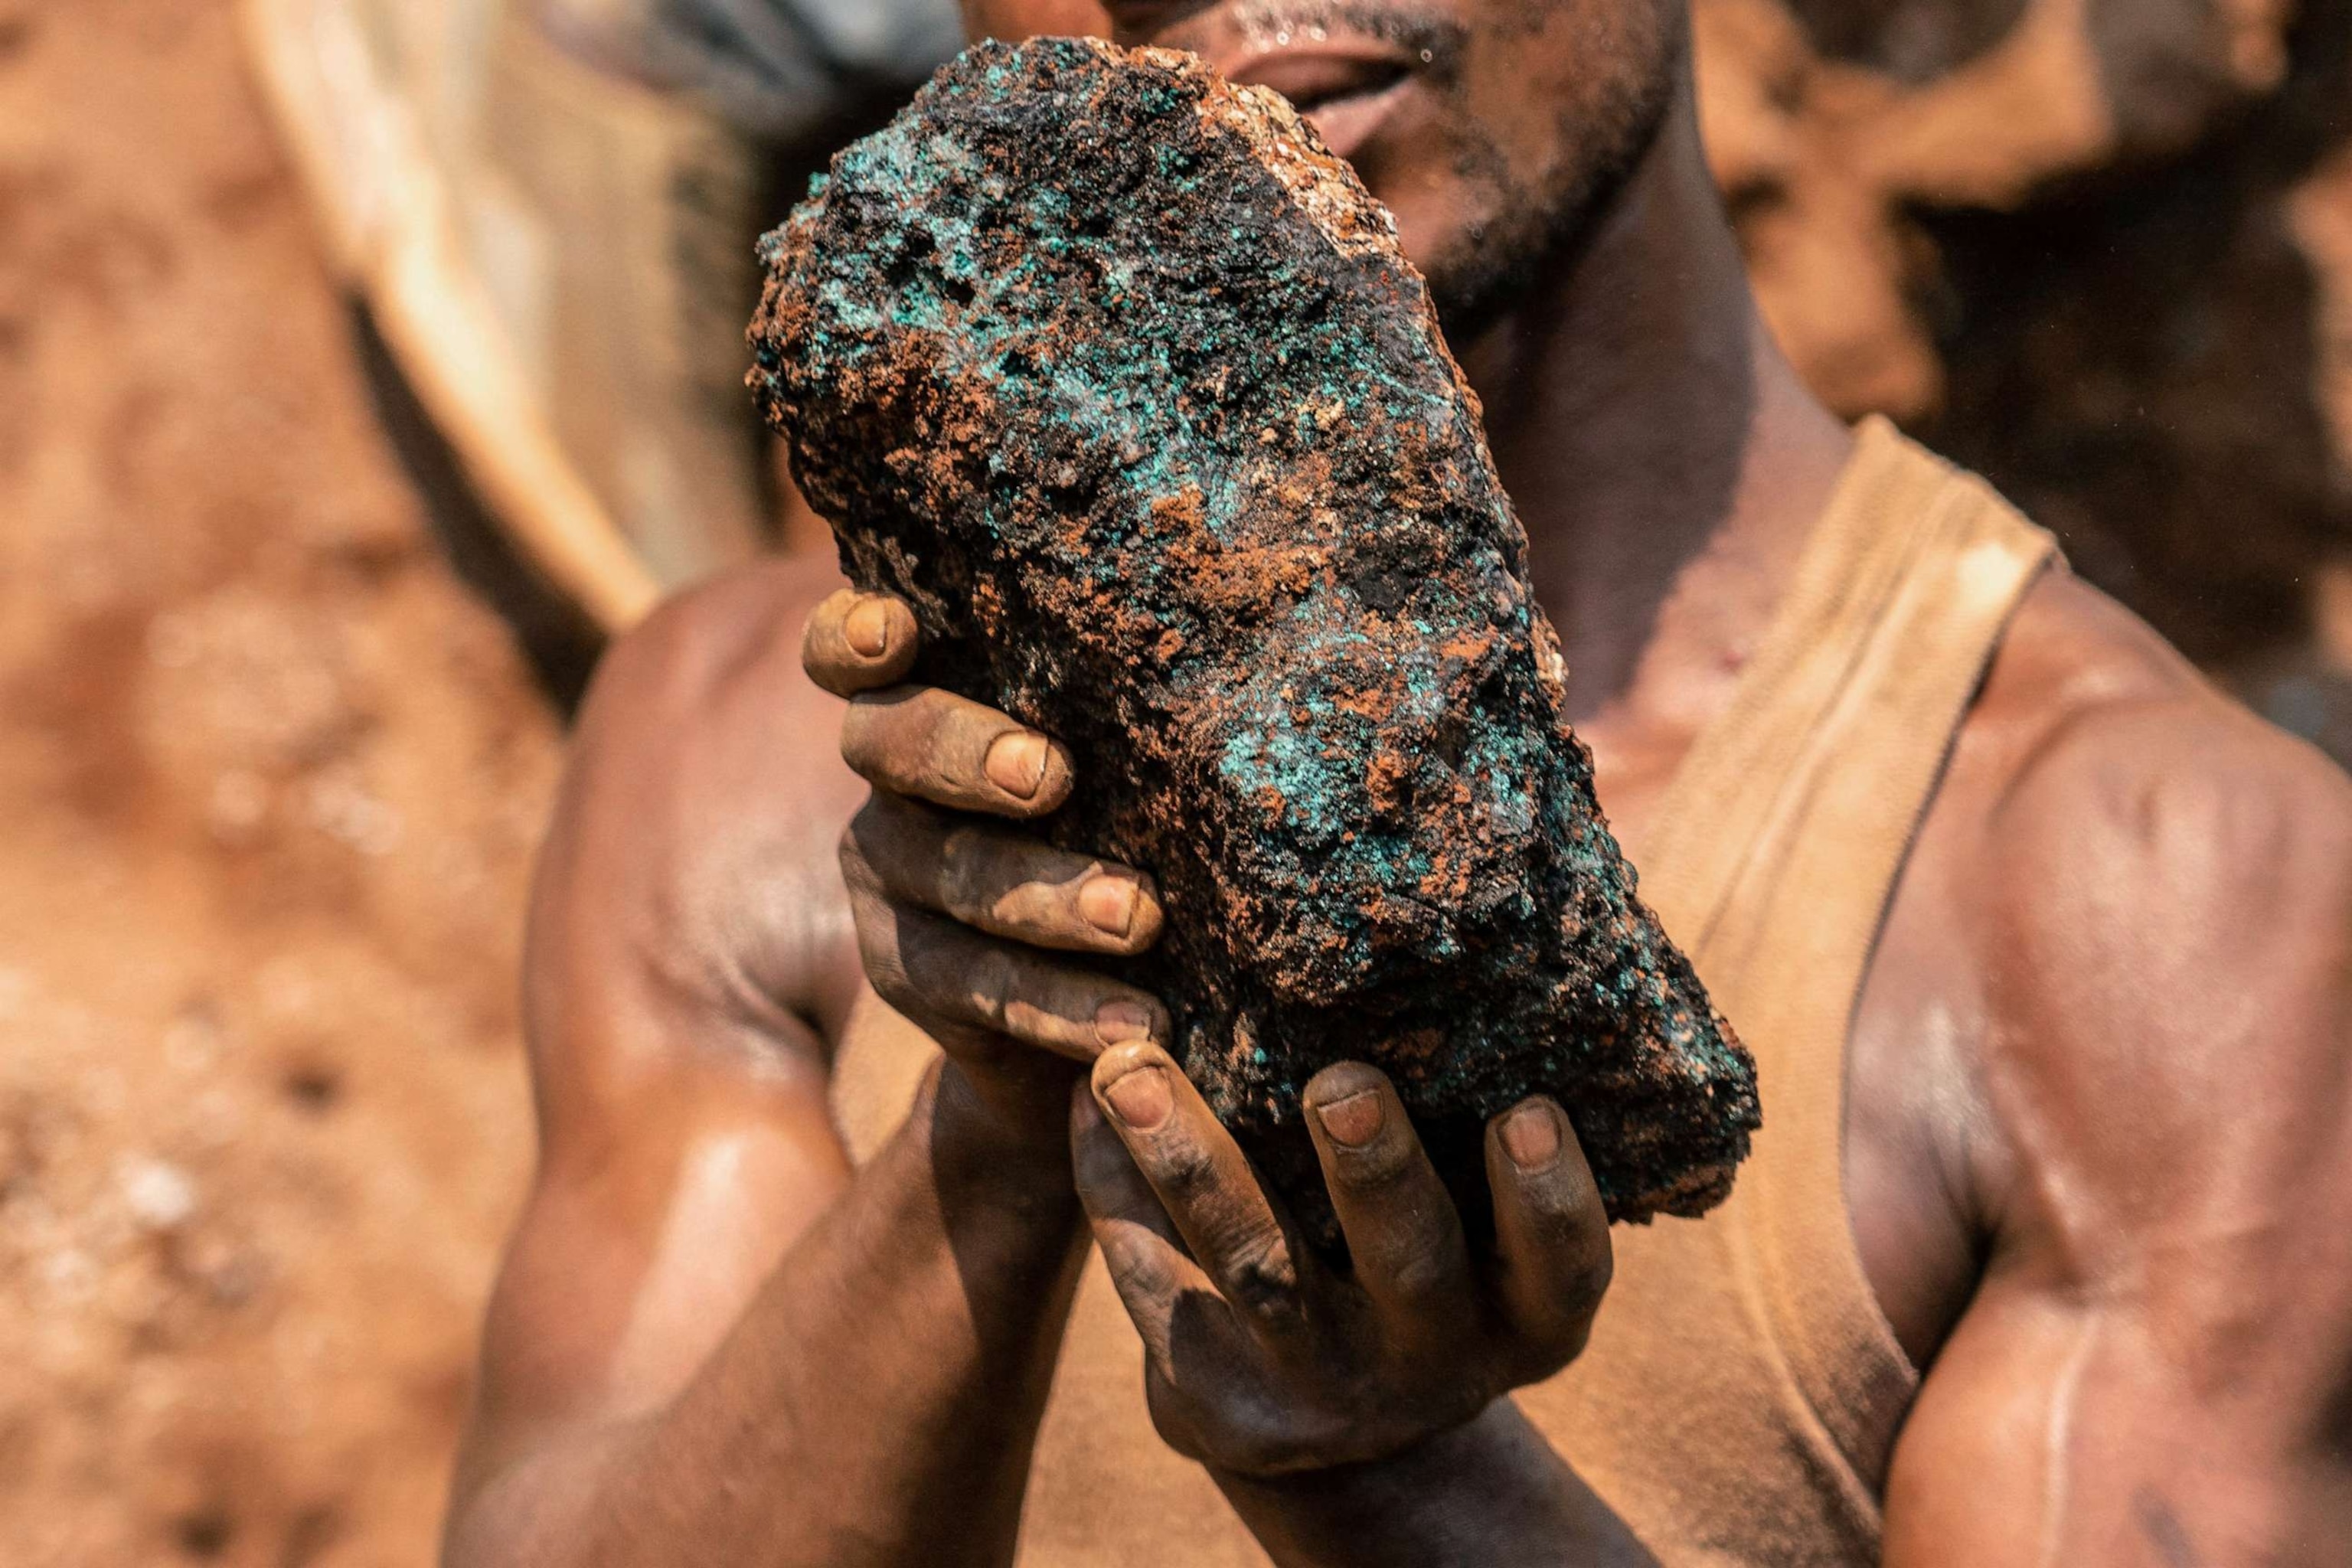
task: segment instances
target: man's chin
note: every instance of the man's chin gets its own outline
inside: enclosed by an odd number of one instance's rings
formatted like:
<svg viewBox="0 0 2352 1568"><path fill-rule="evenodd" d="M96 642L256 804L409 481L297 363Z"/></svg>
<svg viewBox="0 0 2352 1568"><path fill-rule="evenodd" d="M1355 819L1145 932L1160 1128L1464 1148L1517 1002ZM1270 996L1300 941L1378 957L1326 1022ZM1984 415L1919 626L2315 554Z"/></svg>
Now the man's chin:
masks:
<svg viewBox="0 0 2352 1568"><path fill-rule="evenodd" d="M1394 213L1404 253L1427 280L1449 340L1464 343L1516 307L1542 275L1541 263L1559 226L1560 194L1531 191L1515 179L1503 149L1442 114L1440 107L1419 95L1349 159L1370 191Z"/></svg>
<svg viewBox="0 0 2352 1568"><path fill-rule="evenodd" d="M1467 346L1520 307L1539 287L1549 270L1547 262L1558 253L1553 225L1506 224L1446 213L1442 219L1423 221L1402 211L1398 215L1405 253L1428 283L1433 307L1448 341L1459 349Z"/></svg>
<svg viewBox="0 0 2352 1568"><path fill-rule="evenodd" d="M1522 265L1501 268L1466 265L1442 269L1429 277L1432 302L1447 342L1457 353L1466 350L1518 310L1535 290L1539 280L1536 268Z"/></svg>
<svg viewBox="0 0 2352 1568"><path fill-rule="evenodd" d="M1637 163L1628 157L1560 187L1532 191L1502 181L1468 180L1475 195L1418 207L1410 198L1395 209L1407 256L1423 274L1446 337L1457 347L1467 347L1575 268L1624 189Z"/></svg>

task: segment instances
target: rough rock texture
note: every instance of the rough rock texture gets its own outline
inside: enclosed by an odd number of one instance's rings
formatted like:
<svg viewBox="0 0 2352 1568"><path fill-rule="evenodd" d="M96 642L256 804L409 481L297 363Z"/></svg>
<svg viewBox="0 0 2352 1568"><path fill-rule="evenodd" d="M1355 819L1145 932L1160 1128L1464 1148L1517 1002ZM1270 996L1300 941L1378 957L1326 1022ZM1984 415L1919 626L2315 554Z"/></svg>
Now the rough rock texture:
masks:
<svg viewBox="0 0 2352 1568"><path fill-rule="evenodd" d="M978 47L945 71L893 127L839 158L829 184L770 241L754 384L814 505L835 522L852 576L910 598L930 639L924 677L1003 708L1071 742L1086 785L1056 830L1070 843L1152 868L1164 885L1171 934L1139 976L1174 1005L1187 1068L1306 1208L1316 1207L1297 1100L1307 1076L1343 1057L1381 1063L1437 1142L1469 1143L1483 1120L1538 1088L1569 1105L1613 1215L1698 1213L1724 1196L1759 1118L1752 1067L1647 910L1593 801L1588 756L1565 724L1557 645L1526 588L1523 532L1492 471L1477 413L1382 210L1277 97L1229 87L1186 56L1047 41Z"/></svg>

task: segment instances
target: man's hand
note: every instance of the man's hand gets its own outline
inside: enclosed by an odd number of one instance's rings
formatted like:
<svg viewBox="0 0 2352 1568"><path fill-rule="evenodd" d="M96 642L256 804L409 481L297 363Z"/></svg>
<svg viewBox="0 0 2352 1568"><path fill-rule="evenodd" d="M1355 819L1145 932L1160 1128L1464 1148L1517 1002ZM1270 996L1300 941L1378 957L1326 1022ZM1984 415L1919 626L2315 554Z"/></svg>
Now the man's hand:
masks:
<svg viewBox="0 0 2352 1568"><path fill-rule="evenodd" d="M841 853L866 972L879 994L940 1042L959 1077L1018 1107L1024 1127L1042 1120L1050 1089L1055 1136L1065 1141L1112 1276L1150 1352L1150 1404L1164 1437L1208 1465L1237 1510L1283 1568L1473 1561L1494 1565L1647 1563L1639 1547L1502 1394L1556 1372L1580 1351L1611 1270L1606 1217L1569 1122L1550 1100L1528 1100L1488 1130L1497 1240L1476 1254L1388 1081L1369 1067L1334 1067L1308 1086L1309 1119L1355 1266L1345 1279L1293 1246L1245 1159L1164 1050L1170 1018L1159 1001L1087 968L1086 957L1138 953L1159 939L1164 915L1144 873L1052 847L1022 830L1066 801L1076 782L1066 750L1004 715L943 691L902 684L917 661L918 626L896 598L843 591L810 617L803 659L815 683L851 700L842 752L875 793L845 836ZM1087 1061L1119 1131L1107 1126L1071 1063Z"/></svg>
<svg viewBox="0 0 2352 1568"><path fill-rule="evenodd" d="M1174 1062L1154 1045L1129 1045L1106 1052L1073 1108L1074 1158L1082 1198L1114 1283L1145 1340L1149 1402L1160 1435L1179 1450L1229 1476L1269 1477L1384 1459L1472 1421L1510 1390L1549 1377L1580 1352L1611 1275L1611 1244L1601 1198L1567 1118L1550 1099L1530 1098L1488 1126L1485 1158L1495 1209L1495 1244L1475 1250L1390 1081L1372 1067L1342 1063L1318 1073L1305 1091L1307 1119L1352 1262L1344 1275L1299 1245L1239 1148Z"/></svg>
<svg viewBox="0 0 2352 1568"><path fill-rule="evenodd" d="M1377 1459L1470 1421L1509 1390L1550 1375L1580 1351L1610 1273L1610 1243L1598 1192L1566 1117L1549 1099L1529 1100L1489 1128L1486 1154L1496 1208L1496 1246L1475 1258L1455 1209L1386 1078L1369 1066L1334 1066L1307 1088L1308 1121L1355 1266L1344 1278L1294 1245L1245 1158L1164 1049L1169 1016L1160 1001L1061 955L1129 955L1156 942L1164 916L1144 873L1049 847L1007 823L1033 822L1062 805L1076 782L1066 750L1000 712L938 689L901 684L919 649L913 614L896 597L843 590L822 604L808 623L803 658L813 680L853 701L844 727L844 758L876 791L844 838L842 858L866 971L878 993L963 1061L994 1073L1044 1050L1095 1065L1093 1084L1118 1132L1076 1096L1078 1181L1112 1275L1151 1352L1151 1404L1162 1433L1179 1450L1232 1474L1262 1475Z"/></svg>
<svg viewBox="0 0 2352 1568"><path fill-rule="evenodd" d="M1154 884L1143 872L1059 850L1002 823L1035 822L1067 800L1075 781L1069 754L1060 744L999 712L940 689L901 685L920 647L913 614L895 597L841 590L810 617L803 642L803 665L816 684L852 701L841 732L844 759L875 791L842 839L841 860L867 976L882 998L925 1030L977 1081L1010 1093L1034 1111L1043 1134L1059 1140L1069 1069L1048 1069L1030 1047L1083 1064L1111 1045L1168 1038L1168 1013L1155 998L1083 966L1082 956L1137 954L1157 942L1163 918Z"/></svg>

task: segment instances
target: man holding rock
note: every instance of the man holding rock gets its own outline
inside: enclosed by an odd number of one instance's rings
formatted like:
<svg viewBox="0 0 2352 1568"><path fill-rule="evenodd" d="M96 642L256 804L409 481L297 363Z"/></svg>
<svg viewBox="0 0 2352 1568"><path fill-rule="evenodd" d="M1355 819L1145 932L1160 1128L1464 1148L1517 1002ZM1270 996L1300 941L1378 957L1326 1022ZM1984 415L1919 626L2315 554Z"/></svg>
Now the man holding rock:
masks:
<svg viewBox="0 0 2352 1568"><path fill-rule="evenodd" d="M2065 574L2043 537L1983 489L1877 426L1849 433L1807 395L1762 331L1698 142L1682 0L1381 0L1302 5L971 0L974 36L1082 33L1186 48L1291 98L1392 209L1486 409L1492 452L1528 529L1534 588L1564 638L1574 717L1645 895L1757 1057L1766 1125L1728 1205L1611 1237L1567 1115L1538 1097L1487 1130L1494 1239L1466 1231L1385 1079L1342 1064L1307 1086L1308 1122L1353 1265L1295 1246L1252 1172L1168 1054L1165 1007L1086 963L1149 948L1164 922L1150 879L1023 834L1087 784L1057 742L961 699L902 684L918 651L912 615L812 566L762 565L698 589L614 652L598 681L537 890L528 981L542 1163L490 1313L484 1387L452 1510L450 1563L1523 1563L2258 1564L2346 1562L2352 1507L2352 793L2328 764L2236 710L2133 618ZM810 743L838 729L847 770Z"/></svg>

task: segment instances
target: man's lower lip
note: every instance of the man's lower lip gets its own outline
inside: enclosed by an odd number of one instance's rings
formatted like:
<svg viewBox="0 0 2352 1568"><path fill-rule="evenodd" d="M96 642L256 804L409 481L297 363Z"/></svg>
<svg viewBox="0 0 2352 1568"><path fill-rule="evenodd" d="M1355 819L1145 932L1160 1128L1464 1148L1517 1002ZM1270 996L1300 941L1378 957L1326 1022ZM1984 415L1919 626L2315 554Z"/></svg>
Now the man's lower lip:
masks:
<svg viewBox="0 0 2352 1568"><path fill-rule="evenodd" d="M1332 153L1343 159L1350 157L1375 136L1412 86L1413 79L1408 76L1376 91L1329 101L1304 113L1303 117L1312 123Z"/></svg>

